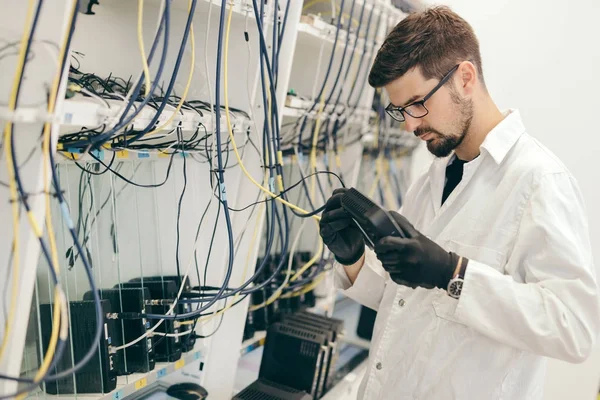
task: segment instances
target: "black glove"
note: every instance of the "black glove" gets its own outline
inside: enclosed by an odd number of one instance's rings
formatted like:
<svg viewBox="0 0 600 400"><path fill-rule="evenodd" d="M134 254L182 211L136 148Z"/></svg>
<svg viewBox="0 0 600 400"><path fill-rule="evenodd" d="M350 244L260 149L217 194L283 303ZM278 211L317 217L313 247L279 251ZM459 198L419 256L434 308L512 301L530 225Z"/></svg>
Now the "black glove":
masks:
<svg viewBox="0 0 600 400"><path fill-rule="evenodd" d="M385 270L389 272L391 277L396 283L413 287L419 286L427 288L437 287L445 290L455 271L459 258L456 254L448 252L415 229L409 221L401 215L392 211L391 216L395 219L407 238L388 236L380 240L376 245L374 249Z"/></svg>
<svg viewBox="0 0 600 400"><path fill-rule="evenodd" d="M354 222L351 217L341 206L341 199L347 189L335 189L332 196L327 202L319 224L320 228L320 234L324 243L334 255L337 261L344 265L351 265L357 262L361 258L364 253L365 243L361 232Z"/></svg>

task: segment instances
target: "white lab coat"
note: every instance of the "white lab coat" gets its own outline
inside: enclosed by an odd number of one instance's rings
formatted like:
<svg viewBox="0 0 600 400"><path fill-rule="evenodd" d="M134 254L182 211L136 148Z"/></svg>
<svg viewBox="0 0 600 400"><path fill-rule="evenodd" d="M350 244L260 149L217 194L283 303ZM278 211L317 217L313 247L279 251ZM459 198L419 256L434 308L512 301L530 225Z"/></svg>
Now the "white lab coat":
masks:
<svg viewBox="0 0 600 400"><path fill-rule="evenodd" d="M408 191L401 212L419 230L447 250L470 259L460 300L449 297L442 289L414 289L393 283L372 251L367 249L366 261L353 286L340 264L335 266L336 285L348 296L369 307L378 310L366 373L359 392L359 399L436 400L542 399L546 356L573 362L583 362L591 352L600 324L598 292L583 201L575 179L552 153L526 133L518 111L506 112L503 121L489 133L481 147L480 156L465 165L462 180L441 207L441 200L445 179L445 169L450 157L435 160L427 172L418 178Z"/></svg>

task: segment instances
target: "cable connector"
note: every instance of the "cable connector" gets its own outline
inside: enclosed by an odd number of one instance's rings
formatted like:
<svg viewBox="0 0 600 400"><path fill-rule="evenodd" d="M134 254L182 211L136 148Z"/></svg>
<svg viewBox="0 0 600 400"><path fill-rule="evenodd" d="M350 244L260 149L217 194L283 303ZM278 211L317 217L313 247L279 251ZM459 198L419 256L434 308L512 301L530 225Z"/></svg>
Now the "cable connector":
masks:
<svg viewBox="0 0 600 400"><path fill-rule="evenodd" d="M174 302L174 300L170 299L154 299L150 300L145 300L145 305L153 306L157 306L157 305L161 306L165 306L172 305Z"/></svg>
<svg viewBox="0 0 600 400"><path fill-rule="evenodd" d="M116 320L119 319L142 319L143 317L144 316L140 313L132 312L127 312L123 313L109 313L105 314L106 319Z"/></svg>

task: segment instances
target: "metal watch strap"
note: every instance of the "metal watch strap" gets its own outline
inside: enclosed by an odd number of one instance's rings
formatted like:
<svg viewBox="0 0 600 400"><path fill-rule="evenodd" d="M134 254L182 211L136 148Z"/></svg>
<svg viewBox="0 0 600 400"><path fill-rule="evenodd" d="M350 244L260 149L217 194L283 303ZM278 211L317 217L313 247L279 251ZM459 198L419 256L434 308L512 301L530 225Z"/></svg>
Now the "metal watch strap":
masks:
<svg viewBox="0 0 600 400"><path fill-rule="evenodd" d="M461 257L459 270L456 276L457 278L464 279L466 270L467 262L468 264L468 259L463 257Z"/></svg>

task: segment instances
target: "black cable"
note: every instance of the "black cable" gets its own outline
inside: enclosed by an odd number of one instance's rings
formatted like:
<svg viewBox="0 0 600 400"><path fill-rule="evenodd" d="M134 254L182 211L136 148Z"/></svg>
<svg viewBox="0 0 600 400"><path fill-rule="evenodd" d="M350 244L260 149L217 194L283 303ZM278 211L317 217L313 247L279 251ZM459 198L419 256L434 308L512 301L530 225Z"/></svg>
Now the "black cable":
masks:
<svg viewBox="0 0 600 400"><path fill-rule="evenodd" d="M168 166L164 180L160 183L156 184L140 184L133 182L125 177L115 170L103 162L100 158L96 157L93 153L89 153L92 158L93 158L101 164L108 170L121 179L126 182L130 184L138 187L147 188L152 188L159 187L165 184L169 177L170 172L172 165L174 156L176 152L171 153L169 162Z"/></svg>
<svg viewBox="0 0 600 400"><path fill-rule="evenodd" d="M164 28L164 38L161 57L154 81L149 92L152 95L158 86L166 60L166 56L168 52L168 46L170 22L170 12L171 0L166 0L164 9L160 24L147 60L148 65L150 65L159 40L160 34ZM127 126L150 100L151 96L146 96L141 102L135 113L126 118L127 114L138 97L143 83L143 76L140 76L135 89L116 126L94 142L100 142L104 141L117 132Z"/></svg>
<svg viewBox="0 0 600 400"><path fill-rule="evenodd" d="M281 197L298 186L304 181L315 175L324 174L332 175L338 179L343 188L345 185L340 176L333 172L327 171L318 171L304 177L304 175L301 180L288 187L277 195L269 198L251 203L239 209L229 207L229 210L235 212L240 212L245 210L258 204L269 202ZM301 217L304 217L308 214L300 214Z"/></svg>
<svg viewBox="0 0 600 400"><path fill-rule="evenodd" d="M225 206L223 207L228 236L228 264L223 285L213 299L193 312L176 315L168 315L146 314L146 318L155 318L169 320L187 319L195 317L202 312L209 308L220 299L229 283L231 276L233 267L234 255L233 230L227 202L222 155L221 152L217 152L218 177L220 194L220 201ZM227 8L227 0L222 0L221 7L218 39L217 44L215 102L216 135L217 147L221 149L221 141L220 118L221 106L220 108L221 92L221 65L224 29L225 11Z"/></svg>
<svg viewBox="0 0 600 400"><path fill-rule="evenodd" d="M56 364L63 354L66 343L66 341L59 339L54 357L49 369L42 378L34 383L20 388L16 393L6 396L0 396L0 399L16 397L19 394L28 392L38 387L40 381L46 381L57 380L70 375L76 372L80 369L94 356L102 334L103 316L99 299L89 263L83 254L82 249L72 226L69 226L70 233L77 246L78 250L82 255L82 259L90 285L95 294L94 297L96 317L96 331L90 348L86 354L71 368L54 375L49 376L48 373ZM53 184L57 193L57 197L63 209L66 209L66 205L58 180L54 166L54 162L53 151L49 151L52 179ZM75 10L72 17L67 38L66 49L69 49L76 24L78 12ZM42 1L39 1L31 31L26 49L26 54L29 50L34 34L42 3ZM63 71L66 64L66 60L68 53L66 50L61 61L59 71ZM15 179L20 187L21 186L18 167L15 163ZM14 162L14 144L12 148ZM53 265L51 259L49 259L49 265ZM2 377L5 379L13 379L10 377ZM19 87L16 94L19 95ZM54 271L50 274L55 276ZM25 63L23 67L23 73L25 68ZM43 247L42 239L41 243Z"/></svg>
<svg viewBox="0 0 600 400"><path fill-rule="evenodd" d="M326 71L324 79L318 94L315 98L309 110L305 112L305 116L304 117L301 126L298 141L298 150L300 153L301 149L300 145L302 134L306 125L306 122L310 114L314 109L318 103L324 91L331 72L338 40L340 28L341 28L342 12L340 12L338 18L335 36L329 62ZM344 10L344 4L345 0L341 0L340 10Z"/></svg>
<svg viewBox="0 0 600 400"><path fill-rule="evenodd" d="M340 80L340 76L343 69L344 63L347 53L347 51L350 39L350 29L347 29L346 41L342 55L339 68L336 76L334 80L333 86L328 97L325 102L325 107L329 104L334 93ZM352 0L352 3L350 11L349 19L349 23L348 27L350 27L355 6L356 0ZM342 14L343 4L340 9L340 15ZM363 5L363 10L366 3L366 1ZM357 42L355 39L355 46Z"/></svg>
<svg viewBox="0 0 600 400"><path fill-rule="evenodd" d="M169 84L164 95L164 100L161 104L150 122L145 129L135 135L132 141L135 141L153 129L163 111L167 104L167 99L169 98L177 77L189 35L191 26L195 12L197 0L192 0L181 43Z"/></svg>

